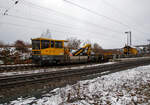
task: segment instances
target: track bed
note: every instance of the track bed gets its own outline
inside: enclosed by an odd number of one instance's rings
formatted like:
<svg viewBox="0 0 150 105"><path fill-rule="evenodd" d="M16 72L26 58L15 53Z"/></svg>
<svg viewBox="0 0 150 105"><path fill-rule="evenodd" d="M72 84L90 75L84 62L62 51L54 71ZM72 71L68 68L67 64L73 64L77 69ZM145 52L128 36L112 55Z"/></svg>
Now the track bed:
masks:
<svg viewBox="0 0 150 105"><path fill-rule="evenodd" d="M1 80L0 87L1 87L0 92L1 93L0 96L4 99L8 98L9 100L8 95L10 98L12 94L13 95L15 96L15 94L20 96L22 94L24 94L24 90L27 92L31 93L40 89L45 88L53 89L57 87L63 86L67 84L71 84L76 82L79 80L86 79L93 78L97 76L100 76L112 73L117 72L128 69L133 68L138 66L149 65L150 63L150 58L141 58L143 59L139 59L128 61L121 61L117 63L113 64L97 66L85 68L79 69L72 69L57 71L43 73L29 74L12 76L0 77L0 82ZM14 92L15 90L15 93Z"/></svg>

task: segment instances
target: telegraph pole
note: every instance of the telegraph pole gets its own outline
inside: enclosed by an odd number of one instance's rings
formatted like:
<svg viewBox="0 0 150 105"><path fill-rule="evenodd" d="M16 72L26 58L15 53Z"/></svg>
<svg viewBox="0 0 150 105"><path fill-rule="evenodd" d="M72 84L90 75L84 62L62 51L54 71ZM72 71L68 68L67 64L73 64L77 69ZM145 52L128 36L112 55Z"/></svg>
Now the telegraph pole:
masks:
<svg viewBox="0 0 150 105"><path fill-rule="evenodd" d="M132 40L131 31L129 32L130 34L130 47L132 44Z"/></svg>
<svg viewBox="0 0 150 105"><path fill-rule="evenodd" d="M131 47L132 43L132 38L131 31L128 31L124 33L127 34L127 47L129 44ZM128 37L128 33L130 36L131 37ZM129 43L130 40L130 44Z"/></svg>
<svg viewBox="0 0 150 105"><path fill-rule="evenodd" d="M150 53L150 39L146 40L148 41L148 49Z"/></svg>

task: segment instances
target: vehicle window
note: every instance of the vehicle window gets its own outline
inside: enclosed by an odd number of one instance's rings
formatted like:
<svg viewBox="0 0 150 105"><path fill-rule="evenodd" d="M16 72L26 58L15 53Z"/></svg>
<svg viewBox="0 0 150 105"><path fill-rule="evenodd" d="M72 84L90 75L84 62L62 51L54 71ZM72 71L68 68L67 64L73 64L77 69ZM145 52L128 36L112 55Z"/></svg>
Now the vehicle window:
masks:
<svg viewBox="0 0 150 105"><path fill-rule="evenodd" d="M68 42L64 42L64 47L67 47L68 46Z"/></svg>
<svg viewBox="0 0 150 105"><path fill-rule="evenodd" d="M39 50L40 48L40 40L32 40L32 49L35 50Z"/></svg>
<svg viewBox="0 0 150 105"><path fill-rule="evenodd" d="M55 41L55 48L62 48L62 42L60 41Z"/></svg>
<svg viewBox="0 0 150 105"><path fill-rule="evenodd" d="M51 48L54 48L54 41L51 41Z"/></svg>
<svg viewBox="0 0 150 105"><path fill-rule="evenodd" d="M50 42L49 40L41 40L41 49L49 48Z"/></svg>

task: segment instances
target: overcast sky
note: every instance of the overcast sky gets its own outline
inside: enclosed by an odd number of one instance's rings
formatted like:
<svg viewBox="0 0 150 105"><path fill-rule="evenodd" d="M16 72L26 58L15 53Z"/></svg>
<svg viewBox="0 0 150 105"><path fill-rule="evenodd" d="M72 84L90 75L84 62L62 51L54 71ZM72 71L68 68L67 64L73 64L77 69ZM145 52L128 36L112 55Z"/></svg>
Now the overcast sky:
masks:
<svg viewBox="0 0 150 105"><path fill-rule="evenodd" d="M126 42L126 36L125 31L132 31L132 37L133 45L148 44L147 39L150 39L150 8L149 3L150 5L150 0L66 0L85 8L84 9L76 6L67 2L63 0L20 0L15 6L14 4L16 0L0 0L0 40L6 43L11 43L19 39L29 43L31 38L36 38L41 36L41 33L48 29L50 30L53 39L65 39L71 37L76 37L82 40L89 40L94 43L95 42L99 43L103 48L119 48L124 46ZM89 11L85 10L86 7Z"/></svg>

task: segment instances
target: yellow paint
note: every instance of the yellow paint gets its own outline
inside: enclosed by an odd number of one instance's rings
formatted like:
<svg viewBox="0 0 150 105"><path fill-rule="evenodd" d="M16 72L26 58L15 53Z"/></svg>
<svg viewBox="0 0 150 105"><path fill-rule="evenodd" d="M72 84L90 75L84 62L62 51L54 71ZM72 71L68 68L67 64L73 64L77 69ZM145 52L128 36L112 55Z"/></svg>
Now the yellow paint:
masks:
<svg viewBox="0 0 150 105"><path fill-rule="evenodd" d="M41 40L39 41L44 40L54 41L55 44L55 41L59 41L62 42L62 48L51 48L51 47L44 49L36 50L32 50L32 52L35 51L39 51L42 53L38 54L32 54L35 55L64 55L65 53L65 51L64 48L65 50L64 46L64 42L68 42L65 40L57 40L46 38L36 38L31 40ZM41 47L41 42L40 44L40 49Z"/></svg>
<svg viewBox="0 0 150 105"><path fill-rule="evenodd" d="M64 49L62 48L49 48L45 49L41 49L41 55L64 55Z"/></svg>
<svg viewBox="0 0 150 105"><path fill-rule="evenodd" d="M68 42L67 40L58 40L46 38L35 38L31 40L48 40L57 41Z"/></svg>
<svg viewBox="0 0 150 105"><path fill-rule="evenodd" d="M80 49L78 49L80 50L76 52L78 53L75 53L75 56L79 55L84 49L88 48L87 55L90 55L91 53L91 44L87 44L84 46Z"/></svg>
<svg viewBox="0 0 150 105"><path fill-rule="evenodd" d="M128 55L129 54L137 55L138 54L138 50L135 48L130 47L129 49L125 48L124 49L124 50L125 55L128 51Z"/></svg>

